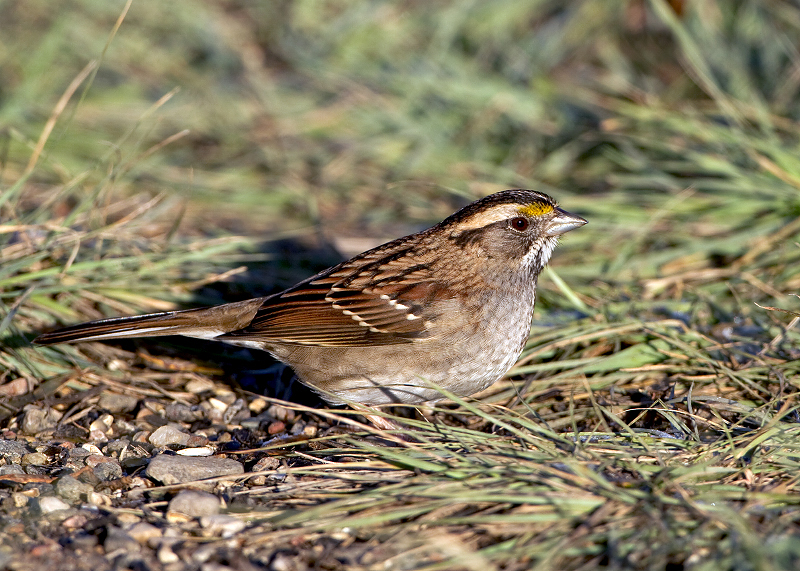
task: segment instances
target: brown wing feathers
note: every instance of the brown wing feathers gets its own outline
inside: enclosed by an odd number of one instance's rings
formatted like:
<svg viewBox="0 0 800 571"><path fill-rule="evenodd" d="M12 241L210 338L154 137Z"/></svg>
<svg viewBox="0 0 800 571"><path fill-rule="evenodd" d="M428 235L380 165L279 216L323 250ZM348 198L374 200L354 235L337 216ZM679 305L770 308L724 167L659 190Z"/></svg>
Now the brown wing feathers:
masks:
<svg viewBox="0 0 800 571"><path fill-rule="evenodd" d="M396 301L382 292L340 287L340 281L330 275L316 278L266 301L249 326L222 336L221 340L245 339L332 346L361 346L410 342L424 334L425 324L415 316L409 317L408 306Z"/></svg>
<svg viewBox="0 0 800 571"><path fill-rule="evenodd" d="M92 340L171 335L235 341L245 340L266 343L293 343L329 346L361 346L381 344L407 343L426 336L428 324L419 313L436 288L430 267L415 264L398 274L396 266L403 266L401 259L410 254L408 249L394 250L390 243L311 278L278 295L206 308L108 319L81 324L41 335L33 341L38 344L46 344Z"/></svg>
<svg viewBox="0 0 800 571"><path fill-rule="evenodd" d="M398 258L408 254L408 250L394 251L391 244L366 253L299 284L283 293L267 300L248 327L225 335L221 339L245 339L334 346L361 346L406 343L426 337L427 323L416 313L420 294L432 292L430 268L422 266L413 266L413 278L409 281L406 274L398 275L387 270L388 266L398 263ZM403 291L411 293L409 301L404 301Z"/></svg>

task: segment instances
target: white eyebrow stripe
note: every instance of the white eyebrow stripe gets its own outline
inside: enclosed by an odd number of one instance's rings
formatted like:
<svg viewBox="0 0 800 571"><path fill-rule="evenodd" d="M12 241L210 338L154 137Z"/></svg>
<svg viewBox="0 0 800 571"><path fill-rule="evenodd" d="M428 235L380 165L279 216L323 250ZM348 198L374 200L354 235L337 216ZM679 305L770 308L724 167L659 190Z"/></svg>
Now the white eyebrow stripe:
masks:
<svg viewBox="0 0 800 571"><path fill-rule="evenodd" d="M501 221L524 215L520 211L520 205L516 204L502 204L494 206L483 212L477 213L461 223L457 226L457 230L469 230L481 228Z"/></svg>

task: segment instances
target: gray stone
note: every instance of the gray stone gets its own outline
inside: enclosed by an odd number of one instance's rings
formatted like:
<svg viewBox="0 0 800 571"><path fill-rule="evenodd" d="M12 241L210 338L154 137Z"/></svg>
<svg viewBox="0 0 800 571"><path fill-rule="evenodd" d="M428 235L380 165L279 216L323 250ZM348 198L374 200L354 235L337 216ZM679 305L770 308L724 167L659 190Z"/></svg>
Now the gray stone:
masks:
<svg viewBox="0 0 800 571"><path fill-rule="evenodd" d="M10 464L6 465L0 466L0 475L26 474L24 470L19 464Z"/></svg>
<svg viewBox="0 0 800 571"><path fill-rule="evenodd" d="M251 415L246 403L242 398L237 399L227 408L223 414L223 420L225 424L237 423L237 422L250 417Z"/></svg>
<svg viewBox="0 0 800 571"><path fill-rule="evenodd" d="M121 529L115 526L109 526L104 544L106 554L117 552L122 552L126 553L133 552L139 552L140 546L138 542L130 535Z"/></svg>
<svg viewBox="0 0 800 571"><path fill-rule="evenodd" d="M164 408L164 414L166 419L173 422L185 422L189 423L194 422L200 419L204 416L202 408L198 407L193 407L180 403L172 403Z"/></svg>
<svg viewBox="0 0 800 571"><path fill-rule="evenodd" d="M70 461L83 463L87 457L93 453L85 448L79 447L69 449L68 453L68 457Z"/></svg>
<svg viewBox="0 0 800 571"><path fill-rule="evenodd" d="M27 444L21 441L0 439L0 456L8 460L16 463L20 463L23 456L31 451Z"/></svg>
<svg viewBox="0 0 800 571"><path fill-rule="evenodd" d="M91 485L84 483L69 475L65 475L58 479L55 483L56 494L65 500L71 503L78 503L85 500L94 490Z"/></svg>
<svg viewBox="0 0 800 571"><path fill-rule="evenodd" d="M206 516L210 516L218 514L221 506L219 498L213 494L197 490L185 490L178 493L169 503L168 512L183 514L190 517L198 518Z"/></svg>
<svg viewBox="0 0 800 571"><path fill-rule="evenodd" d="M130 446L130 439L126 437L121 438L109 440L104 449L106 455L113 455L117 457L124 450Z"/></svg>
<svg viewBox="0 0 800 571"><path fill-rule="evenodd" d="M160 447L174 445L184 445L190 440L190 435L182 431L171 425L166 425L160 427L153 432L148 439L150 443L157 447Z"/></svg>
<svg viewBox="0 0 800 571"><path fill-rule="evenodd" d="M243 465L235 460L226 458L212 457L187 457L162 454L157 456L150 461L146 470L146 475L166 485L182 483L222 476L234 476L244 473Z"/></svg>
<svg viewBox="0 0 800 571"><path fill-rule="evenodd" d="M110 392L101 395L98 402L98 407L113 413L129 412L135 409L139 401L139 397L131 395L126 395Z"/></svg>
<svg viewBox="0 0 800 571"><path fill-rule="evenodd" d="M92 470L94 475L101 481L107 481L119 479L123 476L123 471L121 465L115 461L111 461L107 462L103 462L96 465Z"/></svg>
<svg viewBox="0 0 800 571"><path fill-rule="evenodd" d="M49 430L53 429L63 414L49 407L43 409L33 405L26 405L23 409L24 412L21 424L22 433L33 435Z"/></svg>

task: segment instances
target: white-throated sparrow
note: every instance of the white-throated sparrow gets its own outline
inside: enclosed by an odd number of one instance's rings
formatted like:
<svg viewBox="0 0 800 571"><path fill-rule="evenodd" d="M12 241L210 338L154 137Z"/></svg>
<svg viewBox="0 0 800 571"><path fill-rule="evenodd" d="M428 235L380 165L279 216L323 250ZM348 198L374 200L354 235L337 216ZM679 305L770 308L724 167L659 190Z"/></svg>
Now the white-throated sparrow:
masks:
<svg viewBox="0 0 800 571"><path fill-rule="evenodd" d="M560 209L549 195L529 190L505 190L473 202L433 227L371 249L275 295L205 308L108 319L81 324L40 335L34 342L40 344L168 335L208 338L264 350L293 368L301 381L319 391L330 402L371 406L390 403L414 404L441 400L436 385L462 396L472 395L500 379L515 363L529 335L538 275L549 259L560 235L585 224L586 220Z"/></svg>

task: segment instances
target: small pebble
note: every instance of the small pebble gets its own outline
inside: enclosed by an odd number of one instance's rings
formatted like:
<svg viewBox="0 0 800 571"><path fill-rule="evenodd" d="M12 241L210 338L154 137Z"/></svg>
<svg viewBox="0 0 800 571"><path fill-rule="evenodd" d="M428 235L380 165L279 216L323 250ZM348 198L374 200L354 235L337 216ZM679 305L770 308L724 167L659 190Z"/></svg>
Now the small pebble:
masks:
<svg viewBox="0 0 800 571"><path fill-rule="evenodd" d="M295 416L295 412L292 410L277 404L273 404L268 408L267 413L274 418L281 421L286 422L290 422L294 420Z"/></svg>
<svg viewBox="0 0 800 571"><path fill-rule="evenodd" d="M240 420L250 417L250 412L246 405L246 402L240 398L234 401L225 411L223 415L223 420L225 424L232 424Z"/></svg>
<svg viewBox="0 0 800 571"><path fill-rule="evenodd" d="M103 544L106 554L120 552L124 553L137 552L140 550L140 545L131 535L118 527L114 526L109 526L105 540Z"/></svg>
<svg viewBox="0 0 800 571"><path fill-rule="evenodd" d="M249 410L253 413L257 415L264 411L268 404L267 401L262 398L254 398L248 405Z"/></svg>
<svg viewBox="0 0 800 571"><path fill-rule="evenodd" d="M108 438L106 431L94 429L89 431L88 439L92 442L102 443L107 442Z"/></svg>
<svg viewBox="0 0 800 571"><path fill-rule="evenodd" d="M93 474L101 481L109 481L118 479L123 476L123 471L121 465L115 461L110 461L97 464L92 470Z"/></svg>
<svg viewBox="0 0 800 571"><path fill-rule="evenodd" d="M214 382L207 379L199 378L189 380L185 385L185 390L193 394L198 394L204 392L213 390L215 385Z"/></svg>
<svg viewBox="0 0 800 571"><path fill-rule="evenodd" d="M23 456L31 451L25 442L13 440L3 439L0 442L0 456L9 461L17 463L21 462L22 456Z"/></svg>
<svg viewBox="0 0 800 571"><path fill-rule="evenodd" d="M139 543L143 545L146 545L153 540L162 536L162 532L158 527L146 522L138 522L127 529L127 533Z"/></svg>
<svg viewBox="0 0 800 571"><path fill-rule="evenodd" d="M229 405L223 401L219 399L213 397L206 400L208 405L219 412L223 412L227 409Z"/></svg>
<svg viewBox="0 0 800 571"><path fill-rule="evenodd" d="M110 440L104 449L104 454L108 456L112 456L119 459L119 455L125 451L130 445L130 440L127 438L116 439Z"/></svg>
<svg viewBox="0 0 800 571"><path fill-rule="evenodd" d="M85 514L80 513L73 516L69 517L62 522L62 526L67 529L73 530L76 529L82 529L86 524L88 520Z"/></svg>
<svg viewBox="0 0 800 571"><path fill-rule="evenodd" d="M110 433L112 425L114 421L113 415L109 414L103 414L96 419L90 423L89 427L90 431L98 431L106 434Z"/></svg>
<svg viewBox="0 0 800 571"><path fill-rule="evenodd" d="M177 563L181 560L178 555L174 553L170 546L166 544L162 544L157 553L157 557L159 561L162 565L168 565L170 564Z"/></svg>
<svg viewBox="0 0 800 571"><path fill-rule="evenodd" d="M192 433L186 443L186 447L201 447L207 445L209 442L208 438L204 436L193 434Z"/></svg>
<svg viewBox="0 0 800 571"><path fill-rule="evenodd" d="M112 428L118 434L133 434L136 430L136 425L123 418L116 419Z"/></svg>
<svg viewBox="0 0 800 571"><path fill-rule="evenodd" d="M179 512L171 511L167 511L165 515L165 519L168 523L173 524L177 526L181 526L181 524L186 524L192 522L193 518L186 514Z"/></svg>
<svg viewBox="0 0 800 571"><path fill-rule="evenodd" d="M77 553L88 553L95 552L99 543L99 539L97 535L81 530L70 535L69 546L70 551Z"/></svg>
<svg viewBox="0 0 800 571"><path fill-rule="evenodd" d="M273 435L278 434L285 431L286 426L284 422L279 421L275 421L269 425L267 430L268 434Z"/></svg>
<svg viewBox="0 0 800 571"><path fill-rule="evenodd" d="M110 392L106 392L100 396L98 403L98 407L113 413L129 412L134 410L138 404L139 398L132 395L126 395Z"/></svg>
<svg viewBox="0 0 800 571"><path fill-rule="evenodd" d="M168 513L179 514L194 518L199 518L205 516L210 516L218 514L221 507L220 499L215 495L210 493L197 490L182 490L169 502Z"/></svg>
<svg viewBox="0 0 800 571"><path fill-rule="evenodd" d="M199 564L205 563L217 553L218 547L215 541L214 543L200 544L191 555L192 561ZM204 571L216 571L213 569L209 569L208 565L202 565L201 570Z"/></svg>
<svg viewBox="0 0 800 571"><path fill-rule="evenodd" d="M22 465L45 466L48 464L48 459L46 455L42 453L37 452L25 454L22 458Z"/></svg>
<svg viewBox="0 0 800 571"><path fill-rule="evenodd" d="M242 419L239 423L242 427L252 431L258 430L262 424L263 418L256 416L258 417L253 417Z"/></svg>
<svg viewBox="0 0 800 571"><path fill-rule="evenodd" d="M0 466L0 475L22 474L26 474L24 470L19 464L7 464L9 465Z"/></svg>
<svg viewBox="0 0 800 571"><path fill-rule="evenodd" d="M199 457L203 457L212 456L214 453L214 449L210 447L204 447L199 447L185 448L177 451L177 454L184 456Z"/></svg>
<svg viewBox="0 0 800 571"><path fill-rule="evenodd" d="M85 443L80 446L85 450L88 451L90 455L92 454L101 455L102 455L102 453L100 449L94 444L90 443Z"/></svg>
<svg viewBox="0 0 800 571"><path fill-rule="evenodd" d="M91 454L85 458L84 461L86 465L92 468L100 464L115 461L113 458L99 454Z"/></svg>
<svg viewBox="0 0 800 571"><path fill-rule="evenodd" d="M252 468L252 472L258 472L266 470L272 470L277 469L280 465L280 461L277 457L269 456L265 456L260 458Z"/></svg>
<svg viewBox="0 0 800 571"><path fill-rule="evenodd" d="M27 496L18 492L14 492L12 495L12 499L15 507L20 508L26 506L31 499Z"/></svg>
<svg viewBox="0 0 800 571"><path fill-rule="evenodd" d="M246 522L232 516L223 514L210 515L202 516L200 520L200 526L212 535L219 536L227 539L244 530L246 526Z"/></svg>
<svg viewBox="0 0 800 571"><path fill-rule="evenodd" d="M227 388L220 386L215 392L215 398L221 401L229 406L233 404L237 399L236 394Z"/></svg>
<svg viewBox="0 0 800 571"><path fill-rule="evenodd" d="M170 421L175 422L185 422L189 423L194 422L202 418L203 414L202 409L198 407L192 407L188 405L180 403L170 403L164 410L165 418Z"/></svg>
<svg viewBox="0 0 800 571"><path fill-rule="evenodd" d="M116 515L116 522L124 528L127 526L131 526L141 521L140 517L132 513L127 513L123 512Z"/></svg>
<svg viewBox="0 0 800 571"><path fill-rule="evenodd" d="M150 477L166 485L190 482L203 479L222 476L235 476L245 472L242 464L233 459L214 457L189 457L161 454L151 460L145 472Z"/></svg>
<svg viewBox="0 0 800 571"><path fill-rule="evenodd" d="M208 404L208 401L204 401L201 406L203 407L204 411L205 418L209 423L214 424L221 424L223 416L223 411L219 410L210 404Z"/></svg>
<svg viewBox="0 0 800 571"><path fill-rule="evenodd" d="M26 394L29 390L29 385L27 379L21 378L17 378L0 386L0 397L14 397Z"/></svg>
<svg viewBox="0 0 800 571"><path fill-rule="evenodd" d="M68 504L59 498L54 496L44 496L35 499L34 506L34 511L40 514L47 514L58 511L67 510L71 507Z"/></svg>
<svg viewBox="0 0 800 571"><path fill-rule="evenodd" d="M54 428L63 415L57 411L49 407L43 409L33 405L26 405L23 409L23 417L21 425L22 430L25 434L34 435Z"/></svg>
<svg viewBox="0 0 800 571"><path fill-rule="evenodd" d="M68 450L67 454L69 461L77 463L84 464L88 456L92 455L92 452L84 448L80 447L76 447Z"/></svg>
<svg viewBox="0 0 800 571"><path fill-rule="evenodd" d="M270 567L271 571L293 571L298 569L297 561L292 557L284 553L278 552L272 559Z"/></svg>
<svg viewBox="0 0 800 571"><path fill-rule="evenodd" d="M155 430L148 439L150 443L157 447L160 447L174 445L184 445L188 442L190 435L182 431L171 425L164 425Z"/></svg>
<svg viewBox="0 0 800 571"><path fill-rule="evenodd" d="M93 486L82 482L69 475L65 475L55 481L55 489L58 496L71 503L77 503L85 501L89 494L95 491Z"/></svg>
<svg viewBox="0 0 800 571"><path fill-rule="evenodd" d="M105 494L100 493L92 491L87 494L87 502L92 505L96 506L109 507L112 505L111 498Z"/></svg>

